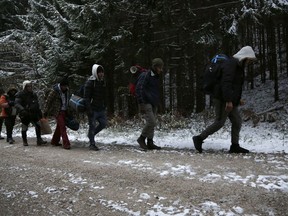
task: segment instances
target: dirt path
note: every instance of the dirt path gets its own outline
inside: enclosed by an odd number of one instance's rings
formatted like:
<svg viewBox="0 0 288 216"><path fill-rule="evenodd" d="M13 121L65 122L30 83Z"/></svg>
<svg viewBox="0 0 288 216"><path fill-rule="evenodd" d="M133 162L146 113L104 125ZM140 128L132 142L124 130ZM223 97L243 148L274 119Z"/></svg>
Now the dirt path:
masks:
<svg viewBox="0 0 288 216"><path fill-rule="evenodd" d="M46 146L37 146L30 141L30 146L24 148L18 138L17 144L9 145L1 139L0 146L0 216L29 215L75 215L79 216L96 215L110 216L125 215L287 215L288 209L288 156L284 154L257 154L241 155L229 154L225 152L211 152L200 154L186 150L165 149L160 151L143 152L134 146L100 145L101 150L97 152L92 152L82 143L72 146L72 150L65 150L60 147Z"/></svg>

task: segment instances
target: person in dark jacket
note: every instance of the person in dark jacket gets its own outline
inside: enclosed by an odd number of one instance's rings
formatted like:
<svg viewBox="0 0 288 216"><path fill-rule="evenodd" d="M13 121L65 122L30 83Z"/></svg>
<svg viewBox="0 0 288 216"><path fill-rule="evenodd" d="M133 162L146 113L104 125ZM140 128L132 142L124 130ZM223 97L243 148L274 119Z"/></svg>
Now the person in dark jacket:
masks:
<svg viewBox="0 0 288 216"><path fill-rule="evenodd" d="M202 153L202 145L204 140L210 135L214 133L224 126L224 125L228 117L232 124L231 135L231 140L230 153L250 153L247 149L240 147L239 142L239 135L241 128L242 120L237 106L242 105L241 95L242 97L242 86L244 82L244 68L251 62L256 60L255 54L253 50L250 46L245 46L236 53L233 57L226 61L221 65L222 76L219 84L215 90L214 97L215 112L216 116L214 123L208 127L198 135L193 137L194 147L198 152Z"/></svg>
<svg viewBox="0 0 288 216"><path fill-rule="evenodd" d="M18 91L16 87L12 85L13 86L9 86L7 93L8 94L3 94L0 99L0 106L2 109L1 115L0 115L4 120L6 128L6 131L7 137L6 141L12 144L15 142L12 136L16 118L17 112L15 106L15 96L17 92Z"/></svg>
<svg viewBox="0 0 288 216"><path fill-rule="evenodd" d="M68 99L69 101L68 89L69 83L67 78L63 78L60 82L54 85L47 98L45 102L45 105L43 110L44 112L44 117L51 116L55 117L57 124L51 141L51 145L58 146L62 145L59 143L61 138L63 143L63 148L69 150L71 147L69 139L67 134L65 120L68 114Z"/></svg>
<svg viewBox="0 0 288 216"><path fill-rule="evenodd" d="M84 96L88 118L89 124L88 136L90 145L89 148L91 150L97 151L100 149L96 145L95 141L95 137L99 132L105 128L107 124L106 109L106 83L104 77L104 69L101 65L95 64L92 67L92 74L89 78L84 85ZM98 121L98 126L97 124Z"/></svg>
<svg viewBox="0 0 288 216"><path fill-rule="evenodd" d="M29 124L31 123L34 125L37 139L37 146L42 145L48 143L42 139L41 134L40 121L39 121L42 117L42 112L39 105L38 98L37 94L33 92L32 83L31 81L27 80L26 79L23 83L23 91L18 92L16 95L15 103L15 107L16 107L20 117L22 125L22 131L21 131L23 143L24 146L28 146L27 136L27 132Z"/></svg>
<svg viewBox="0 0 288 216"><path fill-rule="evenodd" d="M142 131L140 136L137 141L141 148L145 150L151 150L153 149L160 150L162 147L155 145L153 140L154 136L154 132L156 124L156 118L157 108L160 101L160 92L159 88L160 82L160 74L162 73L164 64L162 58L156 58L152 60L152 65L151 69L147 72L141 73L138 79L136 86L136 96L140 111L144 116L146 123ZM147 139L147 145L146 142L146 137Z"/></svg>

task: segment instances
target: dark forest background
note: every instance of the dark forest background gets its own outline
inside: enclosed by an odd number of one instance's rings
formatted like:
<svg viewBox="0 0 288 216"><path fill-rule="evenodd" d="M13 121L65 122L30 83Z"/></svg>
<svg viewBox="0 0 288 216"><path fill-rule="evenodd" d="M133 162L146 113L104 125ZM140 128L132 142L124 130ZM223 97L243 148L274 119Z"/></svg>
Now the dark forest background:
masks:
<svg viewBox="0 0 288 216"><path fill-rule="evenodd" d="M11 84L17 84L20 90L22 82L26 79L33 80L40 98L44 98L46 91L63 76L69 76L71 80L71 92L75 91L91 73L93 63L101 64L105 68L108 90L108 110L110 114L126 117L132 117L137 111L135 100L128 92L129 70L130 66L136 64L149 68L151 60L156 57L161 57L165 63L164 73L162 77L162 97L160 112L165 113L176 113L184 116L204 110L207 102L205 95L199 90L200 78L206 64L212 56L218 53L233 55L242 47L248 45L252 46L257 55L258 61L247 69L245 88L251 89L256 88L255 79L260 79L263 84L268 80L274 80L274 101L279 100L279 77L288 75L288 52L288 1L274 0L243 0L235 1L213 0L192 1L184 0L105 0L0 0L0 68L1 86L6 88Z"/></svg>

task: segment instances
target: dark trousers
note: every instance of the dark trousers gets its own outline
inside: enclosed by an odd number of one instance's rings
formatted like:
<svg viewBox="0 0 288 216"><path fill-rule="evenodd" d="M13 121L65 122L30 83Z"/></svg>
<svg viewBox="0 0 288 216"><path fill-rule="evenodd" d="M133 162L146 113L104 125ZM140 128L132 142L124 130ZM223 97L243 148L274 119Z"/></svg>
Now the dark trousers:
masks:
<svg viewBox="0 0 288 216"><path fill-rule="evenodd" d="M238 107L239 106L234 106L232 111L230 112L226 112L225 109L226 103L221 101L217 99L214 99L216 117L214 123L213 123L204 130L200 135L201 139L205 139L210 135L216 132L223 127L228 117L232 124L231 133L231 143L234 144L239 144L239 136L241 128L242 123L242 119L239 112Z"/></svg>
<svg viewBox="0 0 288 216"><path fill-rule="evenodd" d="M62 138L63 143L63 147L70 147L70 142L67 133L65 122L65 118L67 114L66 111L60 111L57 117L56 118L57 123L56 128L53 135L51 142L52 145L55 145L59 143L61 138Z"/></svg>
<svg viewBox="0 0 288 216"><path fill-rule="evenodd" d="M9 116L5 118L5 122L7 137L7 141L9 141L9 139L12 139L13 129L15 124L16 116Z"/></svg>
<svg viewBox="0 0 288 216"><path fill-rule="evenodd" d="M27 135L26 133L28 129L29 124L32 123L32 124L35 128L35 131L37 139L41 139L41 131L40 124L39 120L40 120L39 118L35 116L34 118L33 116L31 117L28 116L26 117L21 118L22 128L22 136L23 140L27 141Z"/></svg>
<svg viewBox="0 0 288 216"><path fill-rule="evenodd" d="M0 117L0 135L1 137L2 128L4 120L4 118L2 117Z"/></svg>
<svg viewBox="0 0 288 216"><path fill-rule="evenodd" d="M95 111L92 112L94 113L90 116L88 116L89 124L88 138L89 138L90 145L95 145L95 139L94 139L96 134L97 134L106 127L107 123L106 112L104 111L99 111L101 112ZM96 122L96 120L98 122L98 126Z"/></svg>

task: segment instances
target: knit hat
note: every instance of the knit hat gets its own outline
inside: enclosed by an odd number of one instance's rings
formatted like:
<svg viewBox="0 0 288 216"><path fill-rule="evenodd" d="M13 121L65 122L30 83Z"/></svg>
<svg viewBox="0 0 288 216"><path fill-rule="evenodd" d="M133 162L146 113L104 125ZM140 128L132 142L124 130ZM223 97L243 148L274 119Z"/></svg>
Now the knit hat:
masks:
<svg viewBox="0 0 288 216"><path fill-rule="evenodd" d="M26 79L23 83L23 91L25 89L26 85L28 85L32 83L31 81L27 80Z"/></svg>
<svg viewBox="0 0 288 216"><path fill-rule="evenodd" d="M160 67L164 65L164 63L162 59L160 58L156 58L152 60L152 68L155 69L155 67L160 66Z"/></svg>
<svg viewBox="0 0 288 216"><path fill-rule="evenodd" d="M8 89L7 93L14 90L17 92L18 91L16 86L14 85L10 85L8 88Z"/></svg>
<svg viewBox="0 0 288 216"><path fill-rule="evenodd" d="M234 55L232 56L237 59L241 62L245 59L250 59L248 60L256 61L257 59L255 55L255 53L251 47L250 46L246 46L242 48Z"/></svg>
<svg viewBox="0 0 288 216"><path fill-rule="evenodd" d="M60 86L69 86L69 81L67 77L64 77L60 82Z"/></svg>

